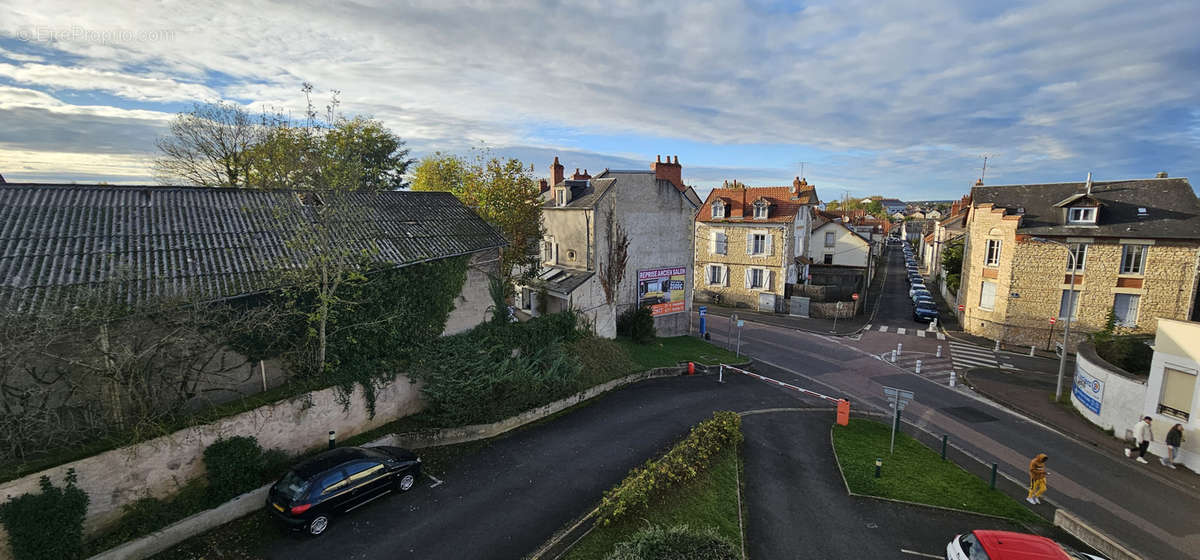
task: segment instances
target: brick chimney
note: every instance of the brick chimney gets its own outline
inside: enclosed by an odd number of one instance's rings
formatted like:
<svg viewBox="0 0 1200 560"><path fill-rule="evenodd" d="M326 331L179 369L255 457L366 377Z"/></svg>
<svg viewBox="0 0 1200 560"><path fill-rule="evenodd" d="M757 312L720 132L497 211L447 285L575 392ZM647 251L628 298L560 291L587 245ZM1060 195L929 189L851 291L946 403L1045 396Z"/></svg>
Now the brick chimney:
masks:
<svg viewBox="0 0 1200 560"><path fill-rule="evenodd" d="M683 184L681 176L681 166L678 161L678 156L674 156L674 162L671 161L671 157L669 155L666 162L662 162L662 157L660 154L651 165L651 169L655 174L657 179L665 180L672 183L678 191L683 192L687 190L686 186Z"/></svg>
<svg viewBox="0 0 1200 560"><path fill-rule="evenodd" d="M574 180L590 180L591 176L588 173L586 169L581 174L578 167L570 179Z"/></svg>
<svg viewBox="0 0 1200 560"><path fill-rule="evenodd" d="M1165 171L1161 171L1156 174L1156 178L1168 178L1168 173ZM4 183L1 177L0 179L0 183Z"/></svg>
<svg viewBox="0 0 1200 560"><path fill-rule="evenodd" d="M560 164L557 156L556 156L551 166L551 171L550 186L552 187L562 182L564 178L564 166Z"/></svg>
<svg viewBox="0 0 1200 560"><path fill-rule="evenodd" d="M544 178L539 180L539 189L540 193L546 193L550 188L548 180Z"/></svg>
<svg viewBox="0 0 1200 560"><path fill-rule="evenodd" d="M975 186L984 186L984 184L982 178L976 180L974 187Z"/></svg>
<svg viewBox="0 0 1200 560"><path fill-rule="evenodd" d="M793 189L792 193L794 198L799 198L801 194L804 190L807 190L808 184L805 179L797 176L793 182Z"/></svg>

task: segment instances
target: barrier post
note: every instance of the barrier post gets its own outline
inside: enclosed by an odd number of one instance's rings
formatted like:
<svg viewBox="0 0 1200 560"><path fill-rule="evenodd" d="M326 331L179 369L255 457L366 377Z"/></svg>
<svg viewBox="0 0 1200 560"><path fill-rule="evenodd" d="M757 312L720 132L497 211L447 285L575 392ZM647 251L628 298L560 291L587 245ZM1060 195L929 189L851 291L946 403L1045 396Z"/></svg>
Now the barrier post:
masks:
<svg viewBox="0 0 1200 560"><path fill-rule="evenodd" d="M903 344L898 342L896 352L896 356L899 357L902 355L902 348Z"/></svg>
<svg viewBox="0 0 1200 560"><path fill-rule="evenodd" d="M688 375L690 376L695 374L695 366L694 362L688 362L688 368L687 366Z"/></svg>
<svg viewBox="0 0 1200 560"><path fill-rule="evenodd" d="M1035 347L1031 345L1030 348L1029 353L1029 357L1034 357Z"/></svg>
<svg viewBox="0 0 1200 560"><path fill-rule="evenodd" d="M719 372L718 383L723 383L723 374L725 367L724 363L719 366Z"/></svg>
<svg viewBox="0 0 1200 560"><path fill-rule="evenodd" d="M942 461L946 460L947 447L948 443L948 434L944 434L942 438L941 457Z"/></svg>
<svg viewBox="0 0 1200 560"><path fill-rule="evenodd" d="M840 399L837 404L837 411L836 420L838 425L847 426L848 424L850 408L850 402L844 399Z"/></svg>
<svg viewBox="0 0 1200 560"><path fill-rule="evenodd" d="M939 345L936 350L936 357L941 359L942 355L942 346Z"/></svg>
<svg viewBox="0 0 1200 560"><path fill-rule="evenodd" d="M952 388L956 386L956 372L952 370L950 373L949 382L949 386Z"/></svg>
<svg viewBox="0 0 1200 560"><path fill-rule="evenodd" d="M334 430L330 430L328 433L328 449L334 449L336 445L336 436Z"/></svg>
<svg viewBox="0 0 1200 560"><path fill-rule="evenodd" d="M915 373L920 375L922 366L922 362L921 360L917 360L915 366Z"/></svg>
<svg viewBox="0 0 1200 560"><path fill-rule="evenodd" d="M991 469L990 485L990 489L994 490L996 487L997 468L997 464L993 462Z"/></svg>

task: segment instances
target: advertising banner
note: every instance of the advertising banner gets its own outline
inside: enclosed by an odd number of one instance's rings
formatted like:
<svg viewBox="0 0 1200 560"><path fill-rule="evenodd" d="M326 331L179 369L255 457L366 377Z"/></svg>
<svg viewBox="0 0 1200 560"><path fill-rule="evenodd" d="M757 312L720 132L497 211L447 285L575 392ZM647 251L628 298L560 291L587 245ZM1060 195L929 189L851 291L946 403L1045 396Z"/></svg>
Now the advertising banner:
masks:
<svg viewBox="0 0 1200 560"><path fill-rule="evenodd" d="M682 312L686 311L685 305L686 267L670 267L665 268L638 270L638 292L639 306L649 306L654 317Z"/></svg>
<svg viewBox="0 0 1200 560"><path fill-rule="evenodd" d="M1100 413L1104 389L1104 383L1098 379L1088 374L1081 368L1077 366L1074 383L1073 393L1078 400L1085 405L1086 408L1096 414Z"/></svg>

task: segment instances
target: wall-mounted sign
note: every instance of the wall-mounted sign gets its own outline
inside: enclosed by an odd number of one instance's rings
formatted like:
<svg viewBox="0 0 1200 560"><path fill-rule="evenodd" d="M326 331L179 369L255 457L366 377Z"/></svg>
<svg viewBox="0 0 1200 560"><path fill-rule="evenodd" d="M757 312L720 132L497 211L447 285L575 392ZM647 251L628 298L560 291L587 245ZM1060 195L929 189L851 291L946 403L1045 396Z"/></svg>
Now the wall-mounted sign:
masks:
<svg viewBox="0 0 1200 560"><path fill-rule="evenodd" d="M686 267L671 267L667 268L638 270L638 296L639 306L650 306L652 316L656 317L685 311L686 301Z"/></svg>
<svg viewBox="0 0 1200 560"><path fill-rule="evenodd" d="M1085 372L1082 367L1077 367L1076 370L1073 393L1077 400L1083 404L1089 410L1098 415L1100 413L1104 390L1104 382Z"/></svg>

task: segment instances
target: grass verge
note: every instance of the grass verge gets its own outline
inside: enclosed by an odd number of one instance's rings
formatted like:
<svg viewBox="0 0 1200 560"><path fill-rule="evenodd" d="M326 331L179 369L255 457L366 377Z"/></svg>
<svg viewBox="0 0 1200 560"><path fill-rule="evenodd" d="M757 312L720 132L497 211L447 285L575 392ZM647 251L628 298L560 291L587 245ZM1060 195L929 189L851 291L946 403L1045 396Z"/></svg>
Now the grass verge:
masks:
<svg viewBox="0 0 1200 560"><path fill-rule="evenodd" d="M987 483L951 462L942 460L938 454L901 432L896 433L895 454L888 454L891 433L889 425L853 417L847 427L834 426L833 443L844 476L851 491L855 493L962 510L1008 518L1026 522L1040 523L1044 520L1017 501L999 491L990 489ZM883 458L882 478L874 478L874 466L876 458Z"/></svg>
<svg viewBox="0 0 1200 560"><path fill-rule="evenodd" d="M679 337L658 338L647 344L639 344L625 338L618 338L617 343L623 348L640 369L674 366L681 362L693 361L700 364L713 365L724 363L738 363L745 362L747 358L739 357L734 353L709 343L697 337L689 336L677 336Z"/></svg>
<svg viewBox="0 0 1200 560"><path fill-rule="evenodd" d="M715 527L720 535L741 548L738 502L738 448L731 447L721 451L708 468L696 478L683 485L669 489L654 499L652 505L641 510L628 512L625 516L607 526L597 526L568 552L565 560L583 560L602 559L610 553L617 544L629 538L638 531L650 525L673 526L683 524L693 528Z"/></svg>

